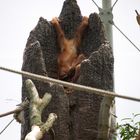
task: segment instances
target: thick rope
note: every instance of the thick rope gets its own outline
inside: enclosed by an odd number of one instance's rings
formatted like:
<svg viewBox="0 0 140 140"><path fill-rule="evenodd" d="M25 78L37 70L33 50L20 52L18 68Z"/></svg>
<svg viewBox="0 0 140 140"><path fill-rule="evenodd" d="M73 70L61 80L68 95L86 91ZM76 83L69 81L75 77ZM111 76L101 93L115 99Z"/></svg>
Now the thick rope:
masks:
<svg viewBox="0 0 140 140"><path fill-rule="evenodd" d="M0 67L0 69L6 71L21 75L24 77L30 78L36 80L43 82L49 82L62 85L66 87L71 88L75 90L84 91L83 93L87 93L88 92L90 94L96 94L102 96L107 96L112 98L116 97L124 99L133 100L131 101L136 101L140 102L140 98L133 97L119 94L117 94L114 92L104 90L91 87L87 86L85 86L77 84L67 82L59 80L52 78L39 75L31 73L24 71L19 71L3 67Z"/></svg>

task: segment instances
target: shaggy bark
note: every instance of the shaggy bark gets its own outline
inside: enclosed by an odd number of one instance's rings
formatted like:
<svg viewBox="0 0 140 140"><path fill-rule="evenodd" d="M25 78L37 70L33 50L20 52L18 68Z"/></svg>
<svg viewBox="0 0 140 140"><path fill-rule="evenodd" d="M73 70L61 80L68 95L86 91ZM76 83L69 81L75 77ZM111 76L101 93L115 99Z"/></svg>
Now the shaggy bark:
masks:
<svg viewBox="0 0 140 140"><path fill-rule="evenodd" d="M115 107L114 106L112 98L94 95L88 94L84 94L79 91L73 91L69 94L65 93L63 86L54 84L40 82L33 80L41 97L43 97L43 93L48 92L52 94L52 101L43 112L42 117L42 121L45 121L49 113L53 112L57 114L58 118L53 128L55 133L56 140L82 140L111 139L112 137L114 125L110 119L110 114L111 106ZM106 39L104 31L103 25L98 14L93 12L89 17L89 27L85 30L80 49L79 51L87 56L87 60L82 63L80 76L77 82L79 84L86 85L94 87L108 90L113 91L113 58L112 49ZM57 48L56 32L50 22L45 19L41 17L38 22L36 26L31 32L26 45L22 69L23 70L50 77L57 78L57 55L59 51L58 46ZM81 12L77 4L76 0L65 0L62 10L59 17L61 21L61 26L67 38L72 38L77 27L80 23L82 19ZM24 115L26 121L22 126L21 140L23 140L26 135L31 129L29 119L29 113L27 110ZM23 78L22 97L22 101L26 97L28 97L24 82L27 78ZM107 114L108 117L103 117ZM113 117L113 121L115 120ZM105 132L101 132L105 130Z"/></svg>

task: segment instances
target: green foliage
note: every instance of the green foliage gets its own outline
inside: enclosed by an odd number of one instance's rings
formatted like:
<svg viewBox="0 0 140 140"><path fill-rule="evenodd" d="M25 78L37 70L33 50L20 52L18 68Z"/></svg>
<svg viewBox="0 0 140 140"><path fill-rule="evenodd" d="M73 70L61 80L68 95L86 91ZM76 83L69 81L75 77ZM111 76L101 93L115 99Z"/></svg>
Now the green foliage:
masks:
<svg viewBox="0 0 140 140"><path fill-rule="evenodd" d="M117 131L119 134L118 138L119 136L121 139L122 140L130 140L134 138L138 135L138 131L140 128L140 121L136 121L136 117L140 116L140 114L131 114L133 115L132 118L126 118L121 120L122 122L122 124L117 124Z"/></svg>

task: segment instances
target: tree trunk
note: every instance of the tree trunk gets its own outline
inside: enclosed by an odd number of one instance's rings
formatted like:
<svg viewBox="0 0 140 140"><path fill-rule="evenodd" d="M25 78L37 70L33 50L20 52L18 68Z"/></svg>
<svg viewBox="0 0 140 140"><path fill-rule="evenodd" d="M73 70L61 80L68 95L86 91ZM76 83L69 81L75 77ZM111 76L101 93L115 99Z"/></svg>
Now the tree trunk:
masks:
<svg viewBox="0 0 140 140"><path fill-rule="evenodd" d="M54 124L55 140L95 140L100 139L107 140L112 139L114 124L111 122L115 122L115 118L111 117L110 112L114 105L113 103L114 99L107 97L93 95L79 91L72 91L68 94L65 93L63 86L54 84L44 83L33 80L34 84L36 85L37 89L40 94L41 98L46 91L52 94L52 99L50 103L44 111L42 115L42 120L45 121L49 113L53 112L57 114L58 118ZM81 64L81 69L80 76L77 83L80 84L112 91L113 89L113 65L114 61L112 51L112 49L106 39L103 25L100 19L98 14L94 13L89 16L89 25L84 34L80 48L80 52L84 54L88 59ZM38 23L35 28L31 32L27 42L25 50L23 63L22 70L54 78L57 78L58 69L57 64L57 55L59 50L57 46L56 32L50 22L41 17ZM77 4L76 0L65 0L62 10L59 17L61 21L61 26L67 38L73 38L75 30L82 20L82 16L79 8ZM22 125L21 140L23 140L27 134L31 129L29 121L29 111L27 110L24 114L25 120L25 124ZM27 78L23 78L22 95L22 100L28 97L24 82ZM46 139L51 140L51 134L47 134Z"/></svg>

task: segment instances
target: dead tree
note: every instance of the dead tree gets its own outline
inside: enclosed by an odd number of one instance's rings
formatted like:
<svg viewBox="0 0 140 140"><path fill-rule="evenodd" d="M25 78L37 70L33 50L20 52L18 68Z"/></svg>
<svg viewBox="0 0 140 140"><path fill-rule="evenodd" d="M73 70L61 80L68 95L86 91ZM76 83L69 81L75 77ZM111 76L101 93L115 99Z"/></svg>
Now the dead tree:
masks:
<svg viewBox="0 0 140 140"><path fill-rule="evenodd" d="M112 109L114 106L114 99L112 98L82 93L81 91L72 91L68 94L65 93L63 86L54 84L40 82L33 80L37 89L40 94L39 96L43 98L43 93L47 92L51 93L52 97L51 103L47 107L44 111L42 115L42 121L45 121L49 113L53 112L57 114L58 118L53 127L55 134L55 140L93 140L100 139L107 140L111 139L114 135L114 121ZM106 39L103 25L98 14L93 12L89 17L89 25L84 34L81 45L80 50L88 59L81 64L81 69L80 76L77 82L79 84L107 90L113 91L113 66L114 60L111 47ZM45 19L41 17L38 22L36 26L31 32L27 42L24 54L22 70L54 78L57 78L57 72L58 68L57 63L57 55L59 50L57 46L56 32L53 26ZM82 19L81 11L77 4L76 0L65 0L62 10L59 16L60 20L62 20L61 25L67 38L73 38L75 30L80 23ZM25 122L22 126L21 136L21 140L23 140L28 132L31 130L29 119L29 112L28 110L24 112ZM27 91L25 87L25 82L26 78L23 77L22 96L22 101L27 97L28 99ZM43 139L51 140L51 134L46 134Z"/></svg>
<svg viewBox="0 0 140 140"><path fill-rule="evenodd" d="M57 115L53 113L49 114L49 118L47 119L45 123L43 123L41 118L43 109L48 105L51 100L51 94L47 93L44 94L43 98L40 98L37 90L33 82L29 79L25 82L27 90L29 94L30 99L29 108L30 118L31 132L30 132L26 135L25 140L40 140L44 135L44 134L50 130L51 130L51 128L54 122L57 118Z"/></svg>

